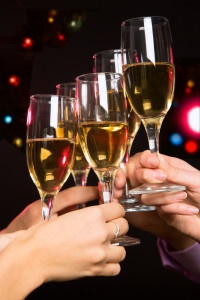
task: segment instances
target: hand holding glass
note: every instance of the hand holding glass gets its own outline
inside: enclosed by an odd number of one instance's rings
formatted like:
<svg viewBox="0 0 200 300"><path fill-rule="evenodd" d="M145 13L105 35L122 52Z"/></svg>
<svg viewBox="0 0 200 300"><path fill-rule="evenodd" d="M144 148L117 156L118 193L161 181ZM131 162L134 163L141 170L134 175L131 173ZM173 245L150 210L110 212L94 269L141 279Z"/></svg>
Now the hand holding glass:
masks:
<svg viewBox="0 0 200 300"><path fill-rule="evenodd" d="M93 55L93 72L118 72L122 74L122 53L121 49L109 49L111 50L106 50L98 52ZM133 142L141 124L141 120L131 107L128 100L127 102L128 118L128 137L126 151L123 160L120 164L120 166L126 174L126 165L129 159ZM127 177L126 183L124 189L124 193L120 201L124 208L126 212L131 212L155 210L155 206L149 206L141 204L134 196L129 194L129 191L131 187L129 179Z"/></svg>
<svg viewBox="0 0 200 300"><path fill-rule="evenodd" d="M121 26L121 38L122 60L122 65L125 84L125 89L129 103L141 120L145 128L148 138L150 151L158 154L159 150L159 134L162 123L172 103L174 95L175 77L175 67L173 62L172 39L168 20L164 17L157 16L153 17L142 17L130 19L123 22ZM165 191L185 190L184 186L175 185L166 181L160 184L144 184L128 192L134 194L153 193Z"/></svg>
<svg viewBox="0 0 200 300"><path fill-rule="evenodd" d="M101 188L104 203L113 201L112 195L114 178L117 170L125 154L128 135L127 110L127 102L124 96L123 85L124 83L122 74L110 72L103 72L99 73L92 73L81 75L76 78L76 93L79 105L78 130L81 146L86 158L98 177ZM129 245L134 245L139 243L139 239L131 238L129 240ZM115 239L112 243L125 245L120 241L122 240Z"/></svg>

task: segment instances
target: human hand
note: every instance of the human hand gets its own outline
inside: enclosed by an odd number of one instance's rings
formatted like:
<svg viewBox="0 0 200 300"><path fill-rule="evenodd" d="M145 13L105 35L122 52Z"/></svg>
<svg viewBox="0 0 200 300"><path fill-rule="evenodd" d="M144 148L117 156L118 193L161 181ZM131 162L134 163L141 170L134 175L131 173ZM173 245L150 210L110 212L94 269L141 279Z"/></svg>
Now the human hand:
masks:
<svg viewBox="0 0 200 300"><path fill-rule="evenodd" d="M4 249L13 239L18 237L19 236L24 233L24 230L19 230L21 231L17 231L12 233L0 233L0 251Z"/></svg>
<svg viewBox="0 0 200 300"><path fill-rule="evenodd" d="M123 218L124 214L124 208L119 204L113 202L108 204L96 205L64 214L45 223L41 223L27 230L27 234L21 238L23 239L28 237L32 239L33 245L31 250L33 259L31 265L34 270L38 269L37 273L41 273L43 282L55 280L69 280L79 278L86 276L112 276L117 275L120 271L120 263L125 257L125 251L124 247L111 245L111 241L114 237L116 232L116 226L113 221L117 222L120 228L120 235L125 234L128 230L128 222ZM37 254L40 253L39 259Z"/></svg>
<svg viewBox="0 0 200 300"><path fill-rule="evenodd" d="M1 285L0 294L0 299L25 299L31 292L44 283L52 281L65 281L72 280L84 277L97 276L114 276L118 275L121 269L120 262L124 260L126 255L125 247L120 246L116 246L111 243L116 234L116 222L120 229L119 236L127 233L128 229L128 224L127 220L123 218L125 212L122 206L117 203L107 203L109 204L96 205L73 211L63 214L48 221L44 221L25 230L17 233L5 234L0 234L0 244L3 240L4 247L0 254L0 263L1 267L0 278Z"/></svg>
<svg viewBox="0 0 200 300"><path fill-rule="evenodd" d="M153 196L149 194L143 194L141 197L141 201L147 205L154 205L157 207L157 211L159 215L168 225L172 226L181 232L199 241L199 237L200 221L198 211L199 213L200 201L200 190L199 186L200 178L200 172L189 164L182 160L177 158L159 154L159 159L148 151L144 151L143 153L138 153L137 155L130 158L128 166L128 175L132 183L136 185L145 182L151 182L162 181L166 179L177 184L181 184L186 186L186 191L162 193L153 194Z"/></svg>
<svg viewBox="0 0 200 300"><path fill-rule="evenodd" d="M56 200L54 204L53 213L52 218L54 218L58 215L60 215L66 212L71 211L77 209L77 204L84 203L97 199L98 199L99 195L97 187L93 186L82 186L80 187L71 187L66 189L59 192ZM30 227L43 221L41 213L41 200L36 200L27 206L5 229L0 232L3 233L9 233L14 232L20 230L28 229Z"/></svg>

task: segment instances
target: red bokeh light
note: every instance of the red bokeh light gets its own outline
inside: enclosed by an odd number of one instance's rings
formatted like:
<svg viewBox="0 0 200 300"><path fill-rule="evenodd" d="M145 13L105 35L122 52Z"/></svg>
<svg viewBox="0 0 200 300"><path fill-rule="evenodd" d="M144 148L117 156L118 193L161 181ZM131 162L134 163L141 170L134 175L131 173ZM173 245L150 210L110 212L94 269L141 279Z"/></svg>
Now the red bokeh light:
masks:
<svg viewBox="0 0 200 300"><path fill-rule="evenodd" d="M58 33L57 36L58 40L61 41L65 41L65 37L62 33Z"/></svg>
<svg viewBox="0 0 200 300"><path fill-rule="evenodd" d="M20 77L16 75L11 75L8 79L9 84L15 87L18 87L20 83Z"/></svg>
<svg viewBox="0 0 200 300"><path fill-rule="evenodd" d="M22 42L22 48L27 49L32 49L34 44L33 39L32 39L29 37L25 37Z"/></svg>
<svg viewBox="0 0 200 300"><path fill-rule="evenodd" d="M184 147L186 152L191 153L191 154L197 152L199 147L198 146L197 142L193 140L189 140L185 143Z"/></svg>

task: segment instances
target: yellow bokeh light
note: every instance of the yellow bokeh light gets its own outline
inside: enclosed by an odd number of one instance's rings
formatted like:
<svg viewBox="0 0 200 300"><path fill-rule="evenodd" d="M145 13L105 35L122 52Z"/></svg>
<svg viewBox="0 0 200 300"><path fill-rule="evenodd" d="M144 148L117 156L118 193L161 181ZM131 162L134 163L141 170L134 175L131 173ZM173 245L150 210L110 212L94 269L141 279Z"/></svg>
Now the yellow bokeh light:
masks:
<svg viewBox="0 0 200 300"><path fill-rule="evenodd" d="M187 86L191 88L193 88L195 84L193 80L188 80L187 82Z"/></svg>
<svg viewBox="0 0 200 300"><path fill-rule="evenodd" d="M19 148L21 148L23 144L23 140L22 139L18 137L19 138L15 138L13 141L13 144Z"/></svg>

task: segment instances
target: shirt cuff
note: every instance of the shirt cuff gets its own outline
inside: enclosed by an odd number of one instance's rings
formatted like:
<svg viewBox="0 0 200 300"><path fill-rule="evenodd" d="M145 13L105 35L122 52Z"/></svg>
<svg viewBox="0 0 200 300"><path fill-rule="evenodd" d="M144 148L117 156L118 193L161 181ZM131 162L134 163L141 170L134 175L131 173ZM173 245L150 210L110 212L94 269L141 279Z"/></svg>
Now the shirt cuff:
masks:
<svg viewBox="0 0 200 300"><path fill-rule="evenodd" d="M185 276L192 281L200 284L200 244L196 242L191 246L183 250L179 251L173 251L169 250L169 244L164 239L158 238L157 241L158 248L162 263L162 265L166 268L174 270L181 272Z"/></svg>

